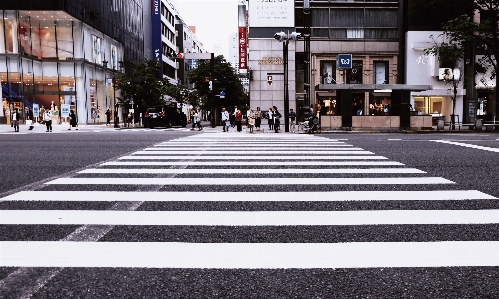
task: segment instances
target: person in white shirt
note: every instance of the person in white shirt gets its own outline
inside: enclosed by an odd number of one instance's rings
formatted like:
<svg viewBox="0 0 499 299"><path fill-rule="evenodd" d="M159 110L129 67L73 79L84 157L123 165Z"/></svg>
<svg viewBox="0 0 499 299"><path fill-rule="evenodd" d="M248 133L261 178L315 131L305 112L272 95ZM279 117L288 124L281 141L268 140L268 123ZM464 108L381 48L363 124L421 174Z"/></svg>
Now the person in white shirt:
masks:
<svg viewBox="0 0 499 299"><path fill-rule="evenodd" d="M11 117L12 128L13 126L15 130L15 132L19 132L19 125L20 113L18 112L18 108L15 108L13 113Z"/></svg>
<svg viewBox="0 0 499 299"><path fill-rule="evenodd" d="M222 108L221 117L223 128L224 133L229 131L230 123L230 117L228 111L227 112L225 108Z"/></svg>
<svg viewBox="0 0 499 299"><path fill-rule="evenodd" d="M272 108L269 108L269 110L267 114L268 116L268 120L269 130L272 130L273 128L274 123L273 118L273 112Z"/></svg>
<svg viewBox="0 0 499 299"><path fill-rule="evenodd" d="M46 125L47 130L45 131L48 132L52 132L52 114L50 110L45 110L43 117L43 119Z"/></svg>

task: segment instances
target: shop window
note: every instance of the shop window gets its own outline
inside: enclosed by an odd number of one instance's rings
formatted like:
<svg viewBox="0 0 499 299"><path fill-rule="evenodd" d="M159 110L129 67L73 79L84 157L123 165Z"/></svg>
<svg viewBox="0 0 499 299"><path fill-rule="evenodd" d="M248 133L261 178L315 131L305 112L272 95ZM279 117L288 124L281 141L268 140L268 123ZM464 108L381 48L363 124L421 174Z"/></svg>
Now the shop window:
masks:
<svg viewBox="0 0 499 299"><path fill-rule="evenodd" d="M363 61L361 60L354 60L353 62L352 69L347 69L346 72L347 80L346 84L362 84L363 82Z"/></svg>
<svg viewBox="0 0 499 299"><path fill-rule="evenodd" d="M352 97L352 115L364 115L364 110L363 112L364 104L364 100L365 96L364 93L356 94L354 93Z"/></svg>
<svg viewBox="0 0 499 299"><path fill-rule="evenodd" d="M319 97L320 115L338 115L339 111L336 97Z"/></svg>
<svg viewBox="0 0 499 299"><path fill-rule="evenodd" d="M441 97L415 97L414 100L414 111L415 111L419 114L429 114L435 117L439 117L442 116L443 98Z"/></svg>
<svg viewBox="0 0 499 299"><path fill-rule="evenodd" d="M369 102L369 115L380 116L384 116L391 115L392 111L392 107L391 98L390 96L377 96L375 93L373 97L372 95Z"/></svg>
<svg viewBox="0 0 499 299"><path fill-rule="evenodd" d="M374 67L374 84L387 84L389 83L388 76L388 62L382 61L384 62L374 62L373 69Z"/></svg>
<svg viewBox="0 0 499 299"><path fill-rule="evenodd" d="M336 79L336 61L332 60L322 60L321 62L320 60L321 78L321 84L337 84Z"/></svg>

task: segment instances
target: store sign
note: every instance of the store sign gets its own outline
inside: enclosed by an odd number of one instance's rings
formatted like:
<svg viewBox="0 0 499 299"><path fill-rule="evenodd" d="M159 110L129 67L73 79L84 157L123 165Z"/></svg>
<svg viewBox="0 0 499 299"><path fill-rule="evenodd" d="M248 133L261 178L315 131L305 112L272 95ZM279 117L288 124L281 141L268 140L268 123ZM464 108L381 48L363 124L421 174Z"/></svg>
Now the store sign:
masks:
<svg viewBox="0 0 499 299"><path fill-rule="evenodd" d="M157 61L162 62L162 36L161 29L162 27L160 9L160 0L153 0L152 7L151 15L152 27L152 49L154 57Z"/></svg>
<svg viewBox="0 0 499 299"><path fill-rule="evenodd" d="M247 57L246 32L246 27L239 27L239 69L242 70L246 70L247 68Z"/></svg>
<svg viewBox="0 0 499 299"><path fill-rule="evenodd" d="M283 65L284 63L281 57L263 57L263 59L259 60L258 63L260 65Z"/></svg>
<svg viewBox="0 0 499 299"><path fill-rule="evenodd" d="M336 60L337 69L352 69L353 62L352 59L352 54L338 54Z"/></svg>
<svg viewBox="0 0 499 299"><path fill-rule="evenodd" d="M69 117L70 113L70 105L68 104L62 104L61 107L61 117Z"/></svg>
<svg viewBox="0 0 499 299"><path fill-rule="evenodd" d="M33 115L34 117L38 117L39 113L40 113L39 108L39 104L33 104Z"/></svg>

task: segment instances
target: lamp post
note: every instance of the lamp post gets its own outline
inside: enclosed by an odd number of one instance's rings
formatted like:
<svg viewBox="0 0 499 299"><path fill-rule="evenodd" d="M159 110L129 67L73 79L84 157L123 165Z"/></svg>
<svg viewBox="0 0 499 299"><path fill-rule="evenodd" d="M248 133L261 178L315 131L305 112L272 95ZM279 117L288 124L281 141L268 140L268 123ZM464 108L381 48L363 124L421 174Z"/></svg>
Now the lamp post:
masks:
<svg viewBox="0 0 499 299"><path fill-rule="evenodd" d="M284 72L284 106L285 128L285 132L289 132L289 115L288 117L289 109L289 98L288 75L288 50L289 40L297 41L302 36L301 33L293 32L289 33L279 32L274 35L274 38L280 42L283 42L283 50Z"/></svg>

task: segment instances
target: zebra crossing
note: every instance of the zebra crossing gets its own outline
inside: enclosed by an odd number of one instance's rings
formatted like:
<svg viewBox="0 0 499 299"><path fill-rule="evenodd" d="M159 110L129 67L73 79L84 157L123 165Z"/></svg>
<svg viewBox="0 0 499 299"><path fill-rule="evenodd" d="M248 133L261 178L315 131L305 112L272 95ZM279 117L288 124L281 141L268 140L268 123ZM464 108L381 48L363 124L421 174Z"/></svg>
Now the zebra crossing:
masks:
<svg viewBox="0 0 499 299"><path fill-rule="evenodd" d="M428 267L499 267L499 242L467 239L446 232L458 226L495 225L499 224L499 210L459 209L443 209L396 208L407 203L444 203L499 199L477 190L460 190L456 183L445 178L428 176L426 172L351 145L344 140L313 136L284 134L252 135L203 133L164 142L81 171L71 177L61 177L48 182L40 190L22 191L0 199L11 204L12 210L0 210L0 226L5 227L68 227L67 235L1 241L1 267L85 267L220 269L278 269ZM108 203L107 207L89 209L49 208L55 203ZM36 203L49 207L44 209L15 208L17 203ZM442 234L433 239L429 233L417 233L429 228L444 229ZM183 237L177 242L168 235L172 230ZM255 241L251 234L259 234L258 230L264 230L266 235ZM353 230L367 234L363 237L347 234ZM118 186L128 186L131 190L121 191ZM359 207L356 203L369 205L369 209ZM130 231L140 232L130 238ZM313 234L302 234L308 228ZM399 233L408 232L401 240ZM110 187L104 191L99 186Z"/></svg>

